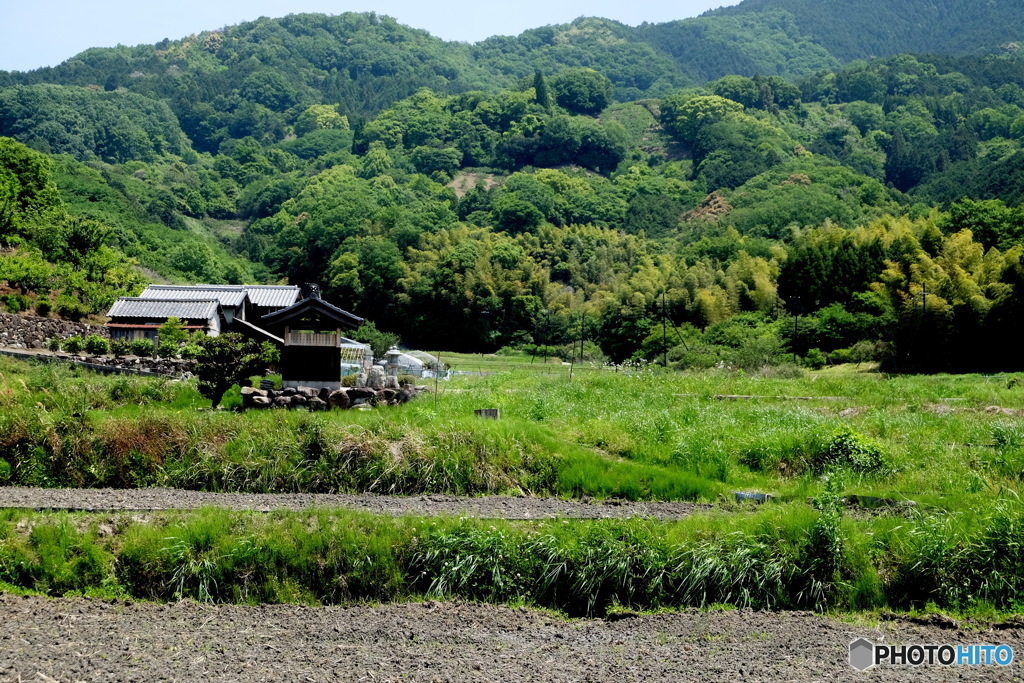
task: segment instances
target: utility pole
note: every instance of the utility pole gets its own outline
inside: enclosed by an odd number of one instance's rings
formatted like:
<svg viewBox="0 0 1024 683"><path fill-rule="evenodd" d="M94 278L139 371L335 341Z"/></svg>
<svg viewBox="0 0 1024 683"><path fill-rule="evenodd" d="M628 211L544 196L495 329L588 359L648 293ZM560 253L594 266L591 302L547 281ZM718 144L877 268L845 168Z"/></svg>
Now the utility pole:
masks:
<svg viewBox="0 0 1024 683"><path fill-rule="evenodd" d="M663 338L663 365L666 369L668 368L667 359L667 330L666 326L667 322L666 297L665 291L663 289L662 298L662 316Z"/></svg>
<svg viewBox="0 0 1024 683"><path fill-rule="evenodd" d="M581 363L584 359L584 351L585 329L585 311L581 309L581 321L580 344L580 355Z"/></svg>
<svg viewBox="0 0 1024 683"><path fill-rule="evenodd" d="M581 362L583 359L583 348L585 324L585 312L581 310L581 326L579 344L580 342L580 354ZM574 340L572 348L570 364L569 380L571 381L573 377L575 355L575 349L576 345Z"/></svg>
<svg viewBox="0 0 1024 683"><path fill-rule="evenodd" d="M797 362L797 353L799 329L799 314L801 297L795 295L790 298L790 306L793 312L794 323L793 344L793 361L795 365Z"/></svg>
<svg viewBox="0 0 1024 683"><path fill-rule="evenodd" d="M793 361L795 365L797 362L797 351L798 329L798 315L794 312L794 330L793 357Z"/></svg>
<svg viewBox="0 0 1024 683"><path fill-rule="evenodd" d="M436 409L437 405L439 374L441 371L442 366L441 357L441 352L439 351L436 358L436 364L434 372L434 377L435 381L434 385L434 408Z"/></svg>

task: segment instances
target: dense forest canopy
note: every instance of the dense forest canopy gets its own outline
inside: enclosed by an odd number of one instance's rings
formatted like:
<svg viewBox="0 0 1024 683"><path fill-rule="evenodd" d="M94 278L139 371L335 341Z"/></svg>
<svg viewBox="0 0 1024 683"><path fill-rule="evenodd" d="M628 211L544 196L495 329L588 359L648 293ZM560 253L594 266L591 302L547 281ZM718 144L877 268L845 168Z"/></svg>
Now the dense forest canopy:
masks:
<svg viewBox="0 0 1024 683"><path fill-rule="evenodd" d="M758 367L789 359L808 364L876 360L900 370L1004 369L1023 365L1010 348L1020 323L1024 213L1024 60L1012 48L946 55L900 54L866 61L838 36L831 44L816 33L841 7L752 1L677 24L631 27L592 18L471 45L446 43L375 14L301 15L258 21L156 45L88 51L55 68L0 76L0 271L6 307L80 318L103 313L116 295L137 291L145 276L173 281L320 283L327 297L419 347L490 350L509 345L541 354L583 353L590 358L645 359L682 367ZM982 47L979 19L1003 8L995 2L969 19L950 1L961 31L935 48L951 51ZM901 46L882 35L863 50L889 53Z"/></svg>

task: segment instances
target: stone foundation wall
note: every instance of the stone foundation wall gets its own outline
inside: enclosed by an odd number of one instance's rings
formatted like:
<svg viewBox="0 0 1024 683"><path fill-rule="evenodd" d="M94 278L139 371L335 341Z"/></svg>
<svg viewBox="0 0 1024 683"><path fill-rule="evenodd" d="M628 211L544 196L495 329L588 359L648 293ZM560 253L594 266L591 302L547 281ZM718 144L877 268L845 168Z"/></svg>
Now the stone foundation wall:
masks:
<svg viewBox="0 0 1024 683"><path fill-rule="evenodd" d="M63 362L78 365L94 371L121 374L158 375L177 378L183 375L191 376L195 366L195 361L184 359L158 359L129 356L124 357L75 355L66 353L52 353L45 351L37 352L30 350L0 348L0 354L34 362L59 363Z"/></svg>
<svg viewBox="0 0 1024 683"><path fill-rule="evenodd" d="M109 339L108 330L102 326L34 316L21 316L0 312L0 347L19 349L44 349L47 341L54 336L65 338L75 335L86 337L93 334Z"/></svg>

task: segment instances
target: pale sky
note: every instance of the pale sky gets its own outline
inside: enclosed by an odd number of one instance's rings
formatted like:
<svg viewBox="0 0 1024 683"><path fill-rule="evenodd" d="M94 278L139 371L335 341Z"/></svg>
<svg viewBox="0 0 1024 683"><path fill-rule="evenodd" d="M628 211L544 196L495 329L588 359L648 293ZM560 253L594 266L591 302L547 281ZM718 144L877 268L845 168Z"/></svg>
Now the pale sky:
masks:
<svg viewBox="0 0 1024 683"><path fill-rule="evenodd" d="M88 48L157 43L164 38L175 40L194 33L212 30L265 16L277 18L292 13L313 13L340 14L347 11L372 11L393 17L403 24L425 30L444 40L474 42L493 35L516 35L529 28L565 23L583 15L605 17L631 25L661 22L692 17L717 6L735 4L736 0L585 0L459 0L444 2L421 0L290 0L187 0L146 2L138 0L0 0L0 22L5 32L0 44L0 70L28 70L58 64Z"/></svg>

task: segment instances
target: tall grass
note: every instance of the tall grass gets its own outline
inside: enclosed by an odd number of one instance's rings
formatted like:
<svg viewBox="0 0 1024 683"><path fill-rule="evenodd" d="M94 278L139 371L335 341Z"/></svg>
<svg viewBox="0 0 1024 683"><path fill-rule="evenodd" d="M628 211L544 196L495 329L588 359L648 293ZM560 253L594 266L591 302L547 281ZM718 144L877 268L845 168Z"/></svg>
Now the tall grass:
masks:
<svg viewBox="0 0 1024 683"><path fill-rule="evenodd" d="M222 491L371 491L383 493L532 494L659 499L717 500L735 490L768 490L783 500L801 500L822 490L821 474L838 466L847 471L844 492L911 500L953 511L985 507L1024 480L1024 434L1004 409L1023 410L1024 400L1015 377L954 376L886 377L877 374L825 375L786 379L715 372L688 375L593 370L573 377L514 371L442 382L440 392L397 408L323 413L264 411L241 414L206 410L194 389L180 383L129 377L106 377L59 366L36 366L0 358L0 483L52 486L169 486ZM503 419L497 422L473 419L474 409L499 407ZM720 400L721 395L755 396L752 400Z"/></svg>
<svg viewBox="0 0 1024 683"><path fill-rule="evenodd" d="M459 519L390 518L352 512L313 510L262 515L210 509L141 521L129 516L0 512L0 585L50 595L76 594L251 604L273 602L328 604L440 597L552 607L573 615L602 614L615 607L647 609L707 606L717 604L776 609L916 609L927 605L964 612L1021 612L1024 569L1020 544L1024 505L1010 500L990 512L973 516L930 514L903 519L882 517L849 520L826 502L819 511L795 504L766 508L753 515L705 514L674 523L633 520L507 522Z"/></svg>

